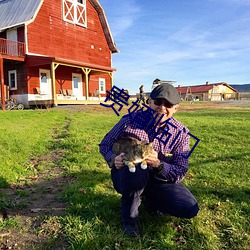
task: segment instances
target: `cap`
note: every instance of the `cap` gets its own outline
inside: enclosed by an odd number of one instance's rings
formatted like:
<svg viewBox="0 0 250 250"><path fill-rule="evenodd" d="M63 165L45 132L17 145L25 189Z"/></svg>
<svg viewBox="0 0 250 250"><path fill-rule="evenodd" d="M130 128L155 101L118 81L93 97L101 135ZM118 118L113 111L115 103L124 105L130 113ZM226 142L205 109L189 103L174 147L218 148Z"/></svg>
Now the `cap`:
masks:
<svg viewBox="0 0 250 250"><path fill-rule="evenodd" d="M161 98L167 100L169 103L174 105L179 103L180 102L180 98L179 94L177 90L174 86L170 84L165 83L160 85L159 85L153 89L151 93L150 94L150 98L152 98L154 100L158 98Z"/></svg>

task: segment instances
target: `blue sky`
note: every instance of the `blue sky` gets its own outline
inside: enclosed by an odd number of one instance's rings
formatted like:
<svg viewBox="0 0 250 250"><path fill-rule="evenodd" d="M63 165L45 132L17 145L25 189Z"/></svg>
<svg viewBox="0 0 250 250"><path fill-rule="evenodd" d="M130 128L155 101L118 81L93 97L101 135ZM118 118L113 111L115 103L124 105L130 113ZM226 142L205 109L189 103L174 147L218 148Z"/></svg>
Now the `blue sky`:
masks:
<svg viewBox="0 0 250 250"><path fill-rule="evenodd" d="M113 54L113 61L112 66L118 70L114 74L114 85L120 88L129 89L130 94L135 94L142 83L145 91L150 91L154 79L177 81L175 86L179 85L183 86L204 84L207 80L211 83L220 82L226 82L230 84L241 84L250 83L250 0L157 0L153 1L145 0L99 0L105 11L114 40L120 53Z"/></svg>

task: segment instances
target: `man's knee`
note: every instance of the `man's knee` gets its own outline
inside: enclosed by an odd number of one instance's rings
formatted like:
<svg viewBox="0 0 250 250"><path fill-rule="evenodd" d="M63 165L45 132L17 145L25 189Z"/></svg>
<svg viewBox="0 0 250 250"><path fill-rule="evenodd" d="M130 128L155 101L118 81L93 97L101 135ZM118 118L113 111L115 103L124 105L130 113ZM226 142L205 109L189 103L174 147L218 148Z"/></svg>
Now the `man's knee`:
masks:
<svg viewBox="0 0 250 250"><path fill-rule="evenodd" d="M197 203L191 207L187 208L182 211L181 210L179 215L177 215L177 217L190 219L196 216L197 216L197 215L199 211L199 207Z"/></svg>

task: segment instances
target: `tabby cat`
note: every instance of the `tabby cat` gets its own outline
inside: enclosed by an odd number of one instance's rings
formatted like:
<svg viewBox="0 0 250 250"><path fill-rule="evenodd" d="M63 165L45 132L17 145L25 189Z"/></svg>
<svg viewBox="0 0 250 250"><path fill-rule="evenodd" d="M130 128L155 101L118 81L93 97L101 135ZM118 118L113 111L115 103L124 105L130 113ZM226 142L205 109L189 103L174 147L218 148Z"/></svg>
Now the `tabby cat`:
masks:
<svg viewBox="0 0 250 250"><path fill-rule="evenodd" d="M141 163L141 167L142 169L146 169L147 168L147 164L145 160L148 156L149 154L153 152L153 142L149 143L144 141L140 141L134 138L130 137L123 137L119 139L113 144L113 145L112 149L115 154L118 155L122 153L125 153L123 160L124 165L128 166L130 172L134 172L136 171L135 164L140 163Z"/></svg>

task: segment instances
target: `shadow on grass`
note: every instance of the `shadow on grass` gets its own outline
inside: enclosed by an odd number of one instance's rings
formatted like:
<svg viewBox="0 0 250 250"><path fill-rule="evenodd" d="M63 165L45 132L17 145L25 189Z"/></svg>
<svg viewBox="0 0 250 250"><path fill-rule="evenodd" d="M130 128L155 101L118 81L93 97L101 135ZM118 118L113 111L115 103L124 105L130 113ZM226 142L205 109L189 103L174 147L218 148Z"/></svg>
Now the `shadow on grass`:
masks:
<svg viewBox="0 0 250 250"><path fill-rule="evenodd" d="M5 188L9 186L9 184L6 180L5 178L1 177L0 178L0 188Z"/></svg>
<svg viewBox="0 0 250 250"><path fill-rule="evenodd" d="M197 168L203 165L203 164L214 163L228 161L238 161L236 160L242 161L243 158L249 156L249 153L247 152L243 153L234 153L233 155L231 154L225 154L221 156L216 156L212 155L205 158L205 157L199 159L198 162L199 163L194 163L190 164L190 167L193 168ZM216 155L216 152L215 153ZM233 165L233 162L232 163Z"/></svg>
<svg viewBox="0 0 250 250"><path fill-rule="evenodd" d="M119 249L175 249L180 246L187 247L192 245L189 238L195 234L202 242L203 246L206 245L206 240L204 235L198 231L192 220L175 218L167 215L162 217L158 215L152 215L147 213L143 204L140 207L139 225L142 233L140 238L132 239L124 235L122 231L121 216L121 208L120 201L121 197L114 189L110 177L110 173L102 170L85 171L78 176L77 182L72 185L64 192L64 199L69 202L68 217L67 215L64 222L65 226L65 231L74 249L115 249L115 245Z"/></svg>

